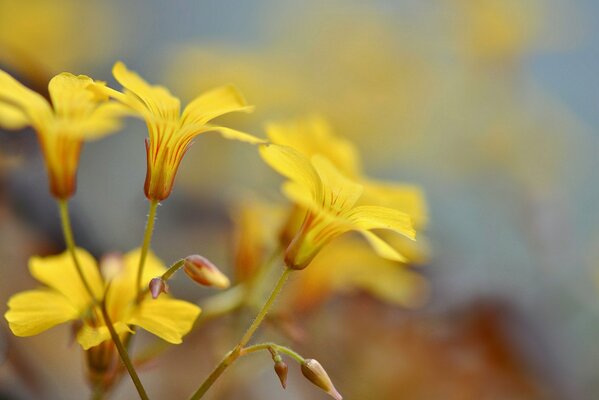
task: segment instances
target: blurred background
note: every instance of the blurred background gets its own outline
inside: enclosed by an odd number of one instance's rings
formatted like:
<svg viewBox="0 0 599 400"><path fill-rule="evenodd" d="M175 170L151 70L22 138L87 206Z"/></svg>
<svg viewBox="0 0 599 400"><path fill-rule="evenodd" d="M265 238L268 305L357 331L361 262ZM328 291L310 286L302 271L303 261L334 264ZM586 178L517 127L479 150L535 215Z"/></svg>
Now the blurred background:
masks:
<svg viewBox="0 0 599 400"><path fill-rule="evenodd" d="M599 112L599 3L592 0L523 0L231 1L159 1L0 0L0 67L43 94L51 76L63 71L89 75L119 88L111 76L113 62L122 60L152 83L161 83L186 102L206 89L233 82L257 108L253 114L226 117L227 125L265 138L264 123L317 113L327 118L335 131L358 145L365 172L372 177L420 185L426 192L430 214L418 265L408 267L427 279L429 296L419 306L399 307L360 290L343 290L308 310L287 313L284 323L270 322L261 335L292 344L302 355L320 360L345 399L593 399L599 394L599 208ZM202 253L233 275L235 206L251 195L281 202L276 175L262 164L254 148L207 134L197 138L181 166L173 194L160 208L152 248L167 263L192 253ZM114 251L126 252L141 243L147 207L142 188L145 174L144 123L131 119L122 133L85 145L72 209L76 241L97 256ZM0 311L4 314L9 296L37 285L27 272L27 259L34 254L52 254L63 250L58 213L48 191L43 163L34 132L0 132ZM0 323L0 399L78 399L87 397L83 355L64 325L32 338L14 338L3 319ZM239 336L234 318L207 322L182 345L170 349L142 369L141 376L153 398L186 398ZM257 355L240 360L207 397L214 399L327 399L291 365L288 388L284 393L272 371L270 357ZM181 275L170 285L178 296L199 302L214 292L188 284ZM114 393L115 399L133 399L135 391L126 377ZM241 313L241 327L251 318Z"/></svg>

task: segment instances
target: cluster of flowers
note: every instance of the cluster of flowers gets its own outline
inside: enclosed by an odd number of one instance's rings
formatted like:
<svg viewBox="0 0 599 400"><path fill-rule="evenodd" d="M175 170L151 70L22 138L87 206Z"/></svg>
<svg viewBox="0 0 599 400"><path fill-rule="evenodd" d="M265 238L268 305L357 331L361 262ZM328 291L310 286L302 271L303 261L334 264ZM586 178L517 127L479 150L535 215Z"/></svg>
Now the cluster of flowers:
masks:
<svg viewBox="0 0 599 400"><path fill-rule="evenodd" d="M264 348L272 353L276 371L284 387L287 369L278 352L289 355L301 363L304 375L335 398L341 398L317 361L303 358L287 348L274 344L246 346L291 272L305 269L332 240L349 231L358 231L379 257L396 262L405 262L406 258L396 245L397 235L413 240L417 229L427 223L423 195L417 187L372 181L363 175L355 147L335 135L320 117L267 126L268 141L227 127L209 124L214 118L233 112L248 112L253 110L234 86L222 86L198 96L181 111L181 102L164 87L151 85L118 61L113 68L114 77L124 87L120 92L88 77L61 73L49 82L50 102L0 70L0 127L13 130L31 126L37 134L48 172L50 192L59 205L67 249L63 254L46 257L32 257L29 264L30 272L45 287L20 293L11 297L5 317L16 336L32 336L62 323L76 320L76 339L87 353L90 381L97 390L107 391L122 372L115 350L124 362L142 397L146 396L127 360L127 347L136 328L140 327L170 343L177 344L192 328L201 311L197 305L168 296L167 280L180 267L197 283L223 289L229 288L229 279L209 261L198 255L186 257L167 269L149 248L158 203L167 199L172 190L179 165L195 137L206 132L218 132L225 138L249 143L257 147L263 160L286 179L282 190L292 203L278 227L277 241L284 254L285 270L268 300L236 348L225 357L222 370L208 378L192 398L200 398L224 369L239 356ZM144 191L149 202L150 212L142 246L124 255L107 255L98 264L86 250L76 247L69 222L68 201L76 192L76 177L81 149L85 141L97 139L118 130L124 116L139 116L146 122L149 135L146 140L147 168ZM372 283L373 274L366 273L362 279L385 296L403 301L410 295L384 282L380 285ZM246 271L245 280L254 279L259 273ZM245 253L246 269L252 264Z"/></svg>

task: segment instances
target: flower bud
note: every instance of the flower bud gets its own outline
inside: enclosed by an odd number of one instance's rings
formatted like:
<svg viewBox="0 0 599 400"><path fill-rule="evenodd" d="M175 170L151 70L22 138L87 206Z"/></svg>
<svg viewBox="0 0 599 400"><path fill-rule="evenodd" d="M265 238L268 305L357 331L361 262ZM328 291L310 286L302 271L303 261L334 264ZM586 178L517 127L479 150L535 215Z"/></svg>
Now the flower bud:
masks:
<svg viewBox="0 0 599 400"><path fill-rule="evenodd" d="M283 388L286 389L286 383L288 370L288 366L287 365L284 361L281 360L274 363L274 369L277 375L278 376Z"/></svg>
<svg viewBox="0 0 599 400"><path fill-rule="evenodd" d="M156 299L162 293L168 293L169 291L168 285L167 282L160 277L156 277L151 280L149 284L149 290L151 294L153 299Z"/></svg>
<svg viewBox="0 0 599 400"><path fill-rule="evenodd" d="M230 282L227 276L222 273L214 264L204 257L199 255L192 255L185 258L184 270L187 275L198 284L206 286L212 286L221 289L225 289L230 286Z"/></svg>
<svg viewBox="0 0 599 400"><path fill-rule="evenodd" d="M342 400L342 396L340 394L336 389L333 384L326 372L319 362L313 359L307 359L302 363L301 368L302 374L311 382L322 389L328 394L336 400Z"/></svg>

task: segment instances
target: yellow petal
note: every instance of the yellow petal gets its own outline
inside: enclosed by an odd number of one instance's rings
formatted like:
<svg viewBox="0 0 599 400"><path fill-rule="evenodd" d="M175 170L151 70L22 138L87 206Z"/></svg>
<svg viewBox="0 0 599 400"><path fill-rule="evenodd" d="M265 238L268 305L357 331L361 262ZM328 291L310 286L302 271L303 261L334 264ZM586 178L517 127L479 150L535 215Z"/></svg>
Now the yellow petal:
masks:
<svg viewBox="0 0 599 400"><path fill-rule="evenodd" d="M422 276L409 270L403 266L381 260L382 261L365 269L363 265L345 272L344 277L343 288L359 288L365 290L381 300L394 304L406 307L417 307L422 305L426 299L429 291L427 282Z"/></svg>
<svg viewBox="0 0 599 400"><path fill-rule="evenodd" d="M16 130L24 128L30 124L30 120L20 109L9 104L4 103L0 102L0 127L10 130Z"/></svg>
<svg viewBox="0 0 599 400"><path fill-rule="evenodd" d="M52 111L48 102L39 94L29 89L20 83L4 71L0 70L0 102L19 109L28 117L31 124L38 126L42 126L45 121L52 117Z"/></svg>
<svg viewBox="0 0 599 400"><path fill-rule="evenodd" d="M345 177L333 164L330 160L320 155L314 155L311 160L312 164L320 177L323 187L323 194L322 203L324 207L335 214L339 214L351 209L360 197L363 191L363 186Z"/></svg>
<svg viewBox="0 0 599 400"><path fill-rule="evenodd" d="M84 324L77 334L77 341L83 348L85 350L98 345L103 342L111 339L111 336L107 326L103 325L98 327L92 327L86 324ZM126 324L120 321L113 322L113 326L116 332L120 335L126 332L134 333Z"/></svg>
<svg viewBox="0 0 599 400"><path fill-rule="evenodd" d="M127 107L120 103L114 102L107 102L98 106L84 119L77 121L68 121L71 126L70 133L71 133L88 140L98 139L105 136L110 133L118 131L122 125L121 117L132 115L132 111Z"/></svg>
<svg viewBox="0 0 599 400"><path fill-rule="evenodd" d="M400 184L372 181L365 182L365 191L361 201L365 204L373 204L391 208L407 213L412 217L412 222L417 228L424 227L428 221L428 209L424 193L422 189L415 185Z"/></svg>
<svg viewBox="0 0 599 400"><path fill-rule="evenodd" d="M32 290L19 293L11 297L8 302L8 310L5 315L7 321L12 332L17 336L32 336L67 321L77 319L80 311L65 296L52 290L44 289Z"/></svg>
<svg viewBox="0 0 599 400"><path fill-rule="evenodd" d="M220 133L225 139L241 141L246 143L255 144L260 144L265 143L265 140L256 137L249 134L225 127L215 126L208 124L186 124L178 130L178 137L190 139L201 134L212 131Z"/></svg>
<svg viewBox="0 0 599 400"><path fill-rule="evenodd" d="M372 232L365 230L361 230L360 233L366 238L370 245L378 255L384 258L395 261L402 262L407 262L407 259L391 246L386 242Z"/></svg>
<svg viewBox="0 0 599 400"><path fill-rule="evenodd" d="M147 298L140 305L128 323L139 326L170 343L177 344L182 342L182 338L191 328L194 322L200 313L200 308L193 304L180 300L160 297L154 300Z"/></svg>
<svg viewBox="0 0 599 400"><path fill-rule="evenodd" d="M110 289L108 292L106 302L108 311L113 318L117 320L128 314L137 294L136 286L137 274L142 249L138 248L129 252L123 256L122 270L115 274L110 281ZM167 270L162 263L150 249L146 257L144 268L140 285L141 290L146 288L152 278L162 275Z"/></svg>
<svg viewBox="0 0 599 400"><path fill-rule="evenodd" d="M415 238L415 231L412 224L410 215L390 208L377 206L356 206L345 217L358 229L368 230L375 229L388 229L413 239Z"/></svg>
<svg viewBox="0 0 599 400"><path fill-rule="evenodd" d="M155 117L159 117L165 120L178 120L180 112L180 101L169 92L165 87L152 85L149 84L135 72L128 70L124 63L118 61L113 68L113 74L115 78L130 94L128 104L138 111L143 113L148 112Z"/></svg>
<svg viewBox="0 0 599 400"><path fill-rule="evenodd" d="M59 292L63 295L72 303L75 308L81 312L88 308L91 300L78 274L74 263L69 253L66 251L58 255L43 257L31 257L29 263L30 272L34 278ZM104 285L96 265L96 261L88 252L81 248L77 248L76 252L82 271L88 282L96 298L102 298Z"/></svg>
<svg viewBox="0 0 599 400"><path fill-rule="evenodd" d="M308 194L316 202L320 200L323 192L322 183L320 177L308 159L295 150L289 147L269 144L260 146L260 154L264 161L275 170L296 184L298 189Z"/></svg>
<svg viewBox="0 0 599 400"><path fill-rule="evenodd" d="M76 76L69 73L64 72L53 77L49 83L48 88L53 107L57 115L60 115L71 118L81 114L87 114L95 105L98 99L96 94L92 91L86 88L95 82L90 77L83 75Z"/></svg>
<svg viewBox="0 0 599 400"><path fill-rule="evenodd" d="M189 103L183 112L182 118L183 124L198 124L203 125L217 117L231 112L240 111L250 112L255 108L248 105L240 92L233 85L226 85L204 93Z"/></svg>
<svg viewBox="0 0 599 400"><path fill-rule="evenodd" d="M289 121L282 123L269 123L266 127L267 134L272 143L288 146L297 150L309 158L316 154L320 154L328 159L341 171L349 177L357 177L360 167L357 152L355 146L349 141L341 137L334 134L332 129L329 124L323 117L314 115L305 118Z"/></svg>

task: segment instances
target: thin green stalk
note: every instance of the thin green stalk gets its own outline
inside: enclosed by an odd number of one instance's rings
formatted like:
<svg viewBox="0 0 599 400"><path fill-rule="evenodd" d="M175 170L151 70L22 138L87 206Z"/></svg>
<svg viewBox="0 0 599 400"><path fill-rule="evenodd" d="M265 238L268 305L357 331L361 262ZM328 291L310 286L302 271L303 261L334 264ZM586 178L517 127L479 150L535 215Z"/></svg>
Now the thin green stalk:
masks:
<svg viewBox="0 0 599 400"><path fill-rule="evenodd" d="M235 348L226 355L191 397L190 400L197 400L203 397L203 396L230 365L241 355L241 351L249 341L264 319L269 310L280 293L289 275L293 270L286 267L272 291L269 297Z"/></svg>
<svg viewBox="0 0 599 400"><path fill-rule="evenodd" d="M278 353L282 353L287 355L291 357L301 364L305 362L304 358L296 352L289 348L272 342L267 342L246 347L241 350L240 355L241 356L262 350L273 350Z"/></svg>
<svg viewBox="0 0 599 400"><path fill-rule="evenodd" d="M157 208L159 204L157 200L151 200L150 202L148 216L145 229L138 269L137 272L136 286L137 290L137 298L139 299L141 287L141 282L146 259L150 247L153 231Z"/></svg>
<svg viewBox="0 0 599 400"><path fill-rule="evenodd" d="M112 339L116 347L120 357L128 372L136 388L141 400L147 400L149 399L141 381L130 359L128 354L117 333L107 312L105 302L103 302L101 306L103 317ZM104 298L106 298L105 294Z"/></svg>
<svg viewBox="0 0 599 400"><path fill-rule="evenodd" d="M60 199L58 202L60 214L62 229L66 246L73 260L77 272L85 289L89 295L92 301L96 302L97 300L84 274L80 263L76 253L76 249L69 215L68 200Z"/></svg>

